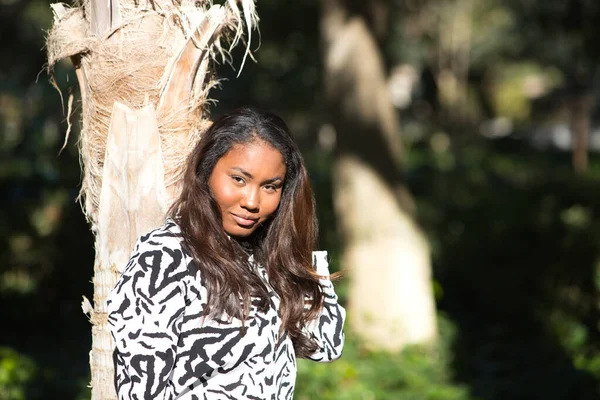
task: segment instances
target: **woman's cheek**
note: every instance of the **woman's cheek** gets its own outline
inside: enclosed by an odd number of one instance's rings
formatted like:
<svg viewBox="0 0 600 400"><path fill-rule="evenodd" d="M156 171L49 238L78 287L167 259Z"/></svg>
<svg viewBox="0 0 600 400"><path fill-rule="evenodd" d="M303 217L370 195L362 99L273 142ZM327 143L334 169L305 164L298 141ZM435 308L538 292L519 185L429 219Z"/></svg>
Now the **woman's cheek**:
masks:
<svg viewBox="0 0 600 400"><path fill-rule="evenodd" d="M229 185L222 183L219 188L217 200L220 204L218 204L222 207L228 208L235 204L239 196L239 188L232 187L234 185Z"/></svg>
<svg viewBox="0 0 600 400"><path fill-rule="evenodd" d="M278 196L273 196L272 200L271 198L268 204L268 212L269 216L274 213L277 209L280 203L281 197L280 195L276 195Z"/></svg>

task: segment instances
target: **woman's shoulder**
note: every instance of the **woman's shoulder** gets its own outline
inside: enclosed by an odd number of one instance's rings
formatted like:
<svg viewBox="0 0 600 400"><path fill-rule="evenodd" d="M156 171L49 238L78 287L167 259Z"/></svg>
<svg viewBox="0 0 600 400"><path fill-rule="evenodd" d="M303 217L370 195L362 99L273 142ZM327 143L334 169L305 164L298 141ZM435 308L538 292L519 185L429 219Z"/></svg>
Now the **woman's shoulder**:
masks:
<svg viewBox="0 0 600 400"><path fill-rule="evenodd" d="M181 240L181 233L176 223L168 219L164 224L143 235L139 238L127 265L107 299L108 309L112 312L120 312L124 304L132 304L133 299L140 300L145 306L146 311L150 310L153 305L162 304L172 298L180 299L187 295L190 282L189 262L182 249Z"/></svg>
<svg viewBox="0 0 600 400"><path fill-rule="evenodd" d="M140 250L147 249L157 248L159 249L164 247L172 249L181 249L182 245L182 236L180 228L174 220L168 217L162 226L158 227L139 237L136 244L136 252Z"/></svg>
<svg viewBox="0 0 600 400"><path fill-rule="evenodd" d="M169 218L164 224L141 236L138 239L129 263L124 272L126 274L139 273L140 271L149 272L163 270L168 273L181 272L189 273L189 261L183 245L183 240L180 228L175 221Z"/></svg>

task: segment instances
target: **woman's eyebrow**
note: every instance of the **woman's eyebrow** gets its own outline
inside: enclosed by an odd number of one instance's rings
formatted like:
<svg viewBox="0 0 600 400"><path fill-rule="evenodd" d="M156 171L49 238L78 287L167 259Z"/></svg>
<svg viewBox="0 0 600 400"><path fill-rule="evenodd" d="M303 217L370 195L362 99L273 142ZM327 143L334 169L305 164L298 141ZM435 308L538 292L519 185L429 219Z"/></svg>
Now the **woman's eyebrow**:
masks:
<svg viewBox="0 0 600 400"><path fill-rule="evenodd" d="M263 183L265 184L269 184L274 183L278 181L283 181L283 178L282 178L278 176L273 178L265 180Z"/></svg>
<svg viewBox="0 0 600 400"><path fill-rule="evenodd" d="M238 172L250 179L253 179L254 177L251 173L239 167L231 167L230 169ZM277 176L266 180L261 183L266 184L274 183L278 181L283 181L283 177Z"/></svg>
<svg viewBox="0 0 600 400"><path fill-rule="evenodd" d="M250 172L246 171L243 169L239 167L231 167L230 169L238 172L251 179L255 178L254 177Z"/></svg>

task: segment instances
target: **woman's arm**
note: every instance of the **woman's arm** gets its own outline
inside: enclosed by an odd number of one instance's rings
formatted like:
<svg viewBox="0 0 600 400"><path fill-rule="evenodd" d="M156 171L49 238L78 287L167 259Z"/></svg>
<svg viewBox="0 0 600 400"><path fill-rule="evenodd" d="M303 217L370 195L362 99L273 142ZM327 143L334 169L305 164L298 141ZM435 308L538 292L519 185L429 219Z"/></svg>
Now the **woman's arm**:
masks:
<svg viewBox="0 0 600 400"><path fill-rule="evenodd" d="M324 278L319 281L323 290L324 300L323 309L317 318L305 326L304 331L318 343L319 349L313 354L307 358L315 361L324 362L332 361L339 358L342 353L344 342L344 336L343 327L345 320L346 313L344 308L340 305L332 283L329 279ZM328 264L326 251L315 251L313 254L313 264L315 265L317 273L322 276L329 276Z"/></svg>
<svg viewBox="0 0 600 400"><path fill-rule="evenodd" d="M182 281L187 271L182 252L177 239L162 231L156 231L139 239L134 253L116 286L110 293L107 301L109 322L116 347L114 355L115 383L119 399L151 399L166 400L174 397L170 376L175 362L177 343L185 308L185 289Z"/></svg>

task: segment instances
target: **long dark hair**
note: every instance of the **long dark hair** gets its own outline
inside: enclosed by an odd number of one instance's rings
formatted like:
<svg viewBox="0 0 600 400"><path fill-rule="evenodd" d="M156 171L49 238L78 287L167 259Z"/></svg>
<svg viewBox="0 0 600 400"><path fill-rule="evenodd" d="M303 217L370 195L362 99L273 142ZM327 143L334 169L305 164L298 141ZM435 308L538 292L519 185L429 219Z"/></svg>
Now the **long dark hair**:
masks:
<svg viewBox="0 0 600 400"><path fill-rule="evenodd" d="M318 349L316 342L302 333L302 327L317 316L323 305L323 298L318 276L312 267L312 251L315 247L318 231L314 199L308 175L301 154L284 121L275 114L250 108L240 108L217 119L203 135L190 155L184 177L181 195L168 212L180 225L186 250L190 252L201 272L201 276L208 292L207 315L216 316L224 313L243 320L248 318L253 297L260 299L257 306L264 311L269 305L267 289L260 279L248 266L248 257L241 246L224 232L220 209L210 190L209 178L217 162L234 146L263 141L281 153L286 167L286 174L279 205L275 213L250 236L254 249L254 260L266 268L271 286L280 297L279 313L282 320L282 329L290 335L297 355L301 357L309 355Z"/></svg>

